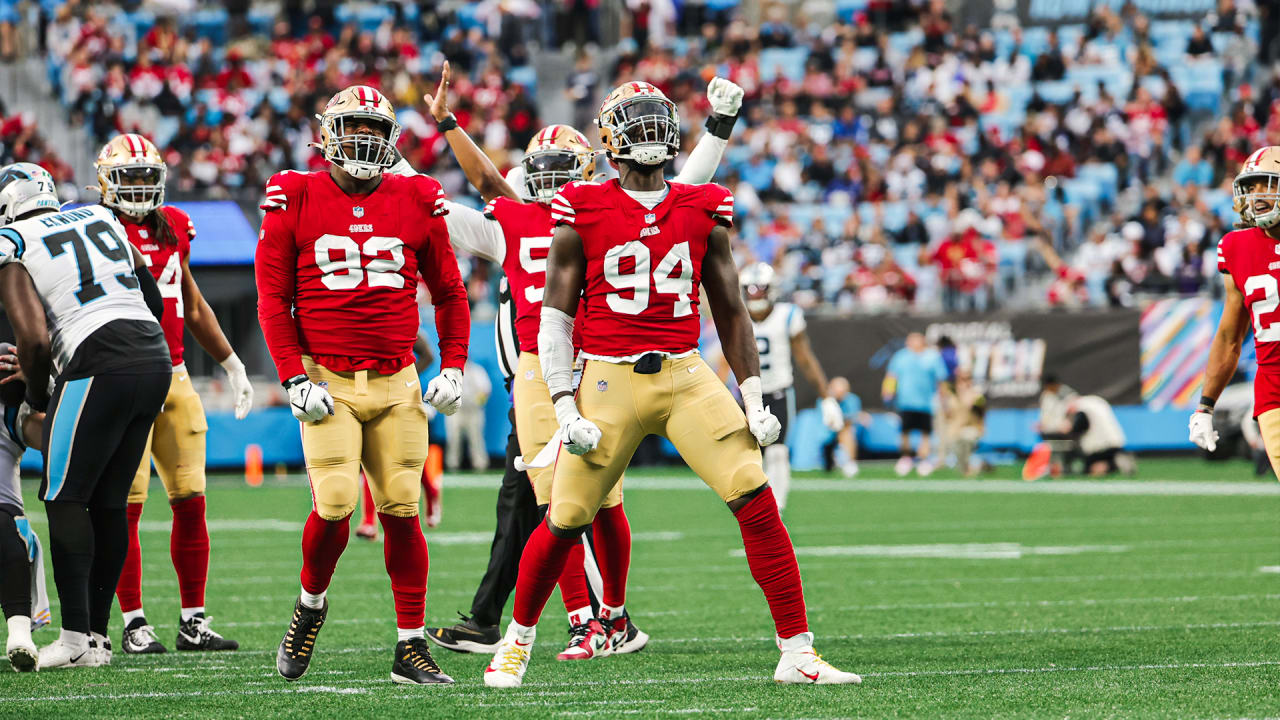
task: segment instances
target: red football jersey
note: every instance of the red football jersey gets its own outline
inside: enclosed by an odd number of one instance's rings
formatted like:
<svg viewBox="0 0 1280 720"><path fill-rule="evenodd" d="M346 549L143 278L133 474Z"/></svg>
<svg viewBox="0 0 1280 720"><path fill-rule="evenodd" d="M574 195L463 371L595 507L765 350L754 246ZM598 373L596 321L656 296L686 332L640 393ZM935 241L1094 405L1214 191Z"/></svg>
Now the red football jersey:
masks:
<svg viewBox="0 0 1280 720"><path fill-rule="evenodd" d="M515 322L518 345L521 352L537 353L537 338L541 308L546 281L547 257L553 233L550 207L542 203L521 203L502 196L490 201L483 211L486 216L498 222L506 243L503 267L515 306Z"/></svg>
<svg viewBox="0 0 1280 720"><path fill-rule="evenodd" d="M125 214L116 213L116 217L125 228L129 242L139 249L158 286L164 302L164 310L160 323L170 350L172 363L176 366L182 363L184 358L184 304L182 290L183 264L190 256L191 241L195 239L196 231L190 218L183 210L170 206L163 206L160 210L168 221L177 240L176 244L162 242L148 222L138 223Z"/></svg>
<svg viewBox="0 0 1280 720"><path fill-rule="evenodd" d="M583 351L589 355L626 359L648 352L683 353L697 348L699 336L699 288L702 262L709 234L716 224L732 225L733 196L726 188L715 184L693 185L670 182L668 194L654 209L648 209L624 191L616 179L601 184L574 182L563 186L550 205L554 223L570 225L580 234L587 263L581 317Z"/></svg>
<svg viewBox="0 0 1280 720"><path fill-rule="evenodd" d="M447 211L442 187L431 177L384 174L375 191L364 195L346 195L325 171L307 173L287 171L274 175L266 186L265 212L255 260L261 325L281 380L305 373L300 358L304 353L332 371L372 370L389 375L413 363L412 347L420 324L415 296L419 274L426 281L435 308L442 366L462 368L465 362L470 320L466 295L443 217Z"/></svg>
<svg viewBox="0 0 1280 720"><path fill-rule="evenodd" d="M1280 241L1271 238L1258 228L1247 228L1228 233L1219 241L1217 259L1219 271L1229 274L1242 295L1253 326L1258 369L1254 384L1255 396L1254 416L1280 406L1280 314L1277 310L1280 305Z"/></svg>

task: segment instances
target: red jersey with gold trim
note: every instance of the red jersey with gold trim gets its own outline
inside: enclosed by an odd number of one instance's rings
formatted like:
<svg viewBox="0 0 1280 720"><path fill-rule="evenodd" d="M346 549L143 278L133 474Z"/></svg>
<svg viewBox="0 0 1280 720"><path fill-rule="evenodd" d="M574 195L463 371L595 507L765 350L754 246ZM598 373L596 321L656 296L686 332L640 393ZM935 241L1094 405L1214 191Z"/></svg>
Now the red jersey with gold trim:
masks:
<svg viewBox="0 0 1280 720"><path fill-rule="evenodd" d="M682 353L697 349L699 336L699 288L702 262L710 233L716 224L732 225L733 197L728 189L715 184L693 185L669 182L667 196L651 210L629 195L616 179L603 183L570 182L552 199L551 212L555 223L573 226L581 237L587 263L582 309L579 313L583 351L590 355L623 359L649 352Z"/></svg>
<svg viewBox="0 0 1280 720"><path fill-rule="evenodd" d="M483 208L485 216L497 222L502 231L506 245L503 263L503 270L507 278L515 308L516 335L520 352L537 353L537 337L542 303L546 282L547 257L553 233L550 206L535 202L523 203L504 197L496 197Z"/></svg>
<svg viewBox="0 0 1280 720"><path fill-rule="evenodd" d="M170 350L172 363L176 366L184 361L184 349L185 311L182 290L183 264L189 259L191 244L197 234L190 218L184 211L172 206L163 206L158 210L167 219L177 243L162 241L148 219L136 223L130 216L117 212L116 217L125 229L129 242L138 248L157 284L164 303L164 308L160 323Z"/></svg>
<svg viewBox="0 0 1280 720"><path fill-rule="evenodd" d="M1228 233L1219 241L1217 259L1219 272L1228 274L1241 293L1253 327L1258 370L1254 383L1255 395L1254 416L1280 406L1280 243L1258 228L1247 228Z"/></svg>
<svg viewBox="0 0 1280 720"><path fill-rule="evenodd" d="M438 182L425 175L403 176L384 174L372 193L348 196L325 171L311 173L284 171L269 179L262 208L266 210L255 260L262 330L282 381L305 372L300 357L305 354L332 371L372 370L389 375L413 363L412 347L420 326L415 298L418 276L424 279L434 303L442 367L464 367L470 323L466 294L445 225L445 196Z"/></svg>

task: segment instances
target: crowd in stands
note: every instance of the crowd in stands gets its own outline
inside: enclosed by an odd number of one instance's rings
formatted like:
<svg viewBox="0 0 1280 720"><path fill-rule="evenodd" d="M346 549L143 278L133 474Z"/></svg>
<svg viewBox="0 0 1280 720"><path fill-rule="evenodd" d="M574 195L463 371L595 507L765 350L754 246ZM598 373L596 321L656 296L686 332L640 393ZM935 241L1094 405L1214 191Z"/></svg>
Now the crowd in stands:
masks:
<svg viewBox="0 0 1280 720"><path fill-rule="evenodd" d="M981 29L956 23L942 0L765 2L761 22L748 24L734 0L625 0L621 44L600 45L600 1L344 4L318 15L253 13L244 3L204 4L182 17L72 2L43 4L49 14L43 39L54 92L101 139L120 131L140 131L154 138L171 160L173 189L213 197L252 193L277 169L318 167L313 117L333 90L358 81L378 86L396 103L405 132L400 147L419 170L435 172L453 195L468 191L420 101L447 57L454 68L453 104L460 122L502 166L510 165L539 125L538 99L564 92L579 128L588 127L601 97L616 83L637 78L655 83L680 104L688 148L701 132L707 79L721 73L746 89L746 101L719 177L737 196L739 258L775 264L790 298L803 306L878 311L905 309L980 310L1030 298L1060 306L1131 304L1144 293L1214 291L1213 245L1232 222L1229 181L1252 148L1280 141L1280 78L1259 61L1259 11L1252 0L1219 0L1217 12L1194 20L1151 20L1133 8L1098 3L1086 22L1057 27ZM532 49L562 47L577 56L561 87L537 87Z"/></svg>

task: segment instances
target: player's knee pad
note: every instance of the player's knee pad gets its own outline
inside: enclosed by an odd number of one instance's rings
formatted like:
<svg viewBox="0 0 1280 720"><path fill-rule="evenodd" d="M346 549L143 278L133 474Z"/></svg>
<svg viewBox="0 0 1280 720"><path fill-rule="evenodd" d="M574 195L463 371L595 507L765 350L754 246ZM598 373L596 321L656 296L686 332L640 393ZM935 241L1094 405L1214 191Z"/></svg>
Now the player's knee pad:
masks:
<svg viewBox="0 0 1280 720"><path fill-rule="evenodd" d="M359 494L359 482L355 467L349 468L336 468L325 470L313 468L309 469L315 512L322 518L329 521L338 521L350 515L356 507Z"/></svg>
<svg viewBox="0 0 1280 720"><path fill-rule="evenodd" d="M757 461L741 465L731 472L729 482L720 488L721 498L724 502L728 503L756 492L768 482L764 469Z"/></svg>
<svg viewBox="0 0 1280 720"><path fill-rule="evenodd" d="M144 478L140 477L135 479L134 483L131 485L127 500L128 504L144 504L148 496L148 491L150 478L149 474Z"/></svg>
<svg viewBox="0 0 1280 720"><path fill-rule="evenodd" d="M590 524L595 515L597 508L589 508L580 502L576 502L572 500L552 500L547 516L551 526L560 531L556 534L573 533L581 534L584 528Z"/></svg>

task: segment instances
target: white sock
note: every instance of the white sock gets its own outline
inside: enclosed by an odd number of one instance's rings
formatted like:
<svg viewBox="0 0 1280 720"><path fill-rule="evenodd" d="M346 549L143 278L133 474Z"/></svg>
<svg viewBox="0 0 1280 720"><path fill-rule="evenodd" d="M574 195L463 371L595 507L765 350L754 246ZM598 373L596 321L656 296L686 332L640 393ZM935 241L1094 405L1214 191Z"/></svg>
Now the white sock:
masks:
<svg viewBox="0 0 1280 720"><path fill-rule="evenodd" d="M514 635L514 638L524 643L531 643L534 639L536 635L536 626L525 626L513 620L512 620L508 627L507 634L509 636Z"/></svg>
<svg viewBox="0 0 1280 720"><path fill-rule="evenodd" d="M624 611L624 606L613 607L607 605L601 604L599 614L600 619L603 621L607 621L619 617Z"/></svg>
<svg viewBox="0 0 1280 720"><path fill-rule="evenodd" d="M137 610L125 612L123 614L124 622L126 629L133 621L133 620L141 618L145 621L145 615L141 606Z"/></svg>
<svg viewBox="0 0 1280 720"><path fill-rule="evenodd" d="M303 606L312 609L319 609L323 608L327 591L326 590L316 594L309 593L304 587L300 594L301 602Z"/></svg>
<svg viewBox="0 0 1280 720"><path fill-rule="evenodd" d="M180 611L181 620L185 622L190 620L197 615L203 615L205 611L204 606L197 606L199 607L181 608Z"/></svg>
<svg viewBox="0 0 1280 720"><path fill-rule="evenodd" d="M420 627L409 629L397 628L397 641L401 642L410 640L414 638L425 638L424 630L424 626L418 626Z"/></svg>
<svg viewBox="0 0 1280 720"><path fill-rule="evenodd" d="M16 615L7 619L8 637L11 645L17 642L24 644L31 644L31 619L27 616Z"/></svg>
<svg viewBox="0 0 1280 720"><path fill-rule="evenodd" d="M789 460L789 449L785 445L778 443L764 448L764 469L780 512L785 508L790 487L791 479Z"/></svg>
<svg viewBox="0 0 1280 720"><path fill-rule="evenodd" d="M579 625L588 622L593 616L591 606L587 605L569 612L568 619L571 626Z"/></svg>
<svg viewBox="0 0 1280 720"><path fill-rule="evenodd" d="M782 652L797 652L812 649L814 638L813 632L804 632L789 638L776 637L776 641L777 645Z"/></svg>
<svg viewBox="0 0 1280 720"><path fill-rule="evenodd" d="M59 641L78 650L87 650L89 646L90 638L89 634L73 631L63 628L60 634Z"/></svg>

